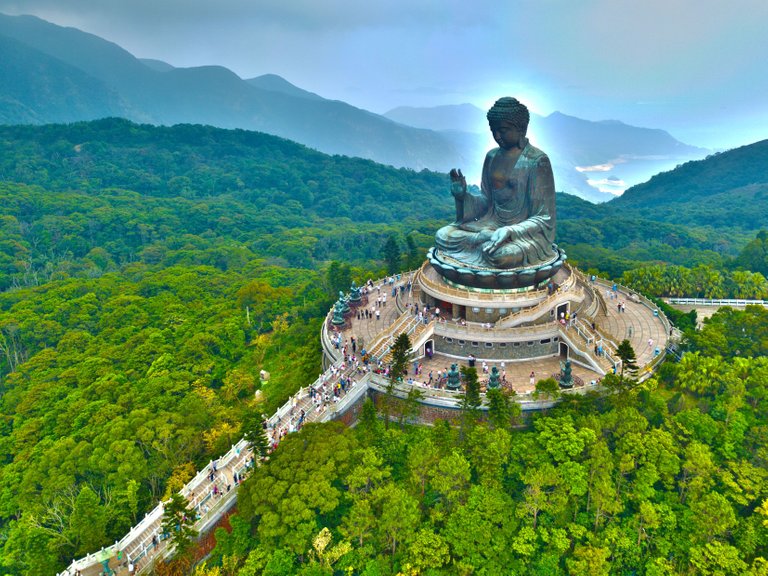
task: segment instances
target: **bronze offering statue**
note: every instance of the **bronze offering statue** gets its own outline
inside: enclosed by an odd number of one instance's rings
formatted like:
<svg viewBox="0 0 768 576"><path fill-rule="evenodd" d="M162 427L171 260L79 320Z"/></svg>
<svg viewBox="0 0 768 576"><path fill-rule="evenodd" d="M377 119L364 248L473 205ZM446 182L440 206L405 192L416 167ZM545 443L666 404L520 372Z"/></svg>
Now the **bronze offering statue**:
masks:
<svg viewBox="0 0 768 576"><path fill-rule="evenodd" d="M429 259L435 269L447 279L470 287L503 289L535 286L554 275L562 266L565 256L555 245L555 190L551 164L545 153L530 144L526 136L529 119L528 109L515 98L506 97L497 100L487 115L492 134L499 147L489 151L484 161L480 195L468 190L466 181L460 170L451 170L451 191L456 205L456 221L438 230L435 239L436 246L429 251Z"/></svg>

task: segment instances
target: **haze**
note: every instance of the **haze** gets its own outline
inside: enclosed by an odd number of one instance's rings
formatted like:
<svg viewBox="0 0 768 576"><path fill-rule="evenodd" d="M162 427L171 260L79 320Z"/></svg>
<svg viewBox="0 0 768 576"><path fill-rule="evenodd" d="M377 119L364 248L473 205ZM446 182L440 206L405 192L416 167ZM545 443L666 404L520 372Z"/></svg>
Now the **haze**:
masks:
<svg viewBox="0 0 768 576"><path fill-rule="evenodd" d="M616 119L639 126L662 128L684 142L714 149L724 149L768 138L768 65L763 57L768 51L768 36L764 33L768 4L765 0L718 2L711 0L585 0L518 0L509 2L392 0L359 4L350 0L217 0L133 0L126 2L107 0L0 0L0 11L9 14L31 14L61 25L73 26L115 42L138 57L159 59L179 67L215 64L228 67L244 79L272 72L307 90L378 113L400 106L429 106L470 102L484 109L499 95L515 95L541 115L557 111L591 120Z"/></svg>

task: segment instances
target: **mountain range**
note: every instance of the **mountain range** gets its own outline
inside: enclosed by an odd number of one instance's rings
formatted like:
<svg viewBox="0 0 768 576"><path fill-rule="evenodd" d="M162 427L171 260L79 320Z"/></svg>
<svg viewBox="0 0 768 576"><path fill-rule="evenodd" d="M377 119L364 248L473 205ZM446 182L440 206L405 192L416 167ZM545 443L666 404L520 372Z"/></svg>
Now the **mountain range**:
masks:
<svg viewBox="0 0 768 576"><path fill-rule="evenodd" d="M179 69L159 60L138 59L114 43L76 29L58 26L35 17L0 15L0 50L6 57L0 59L0 122L9 124L69 122L115 116L138 122L162 125L190 123L260 131L290 139L326 153L360 157L399 167L446 172L460 166L471 181L478 181L482 160L491 144L483 112L472 105L415 109L401 108L380 115L306 91L273 74L245 80L220 65ZM664 131L629 126L618 121L594 122L555 113L545 117L532 117L531 138L552 157L558 189L595 201L606 201L630 186L686 160L703 157L708 151L680 143Z"/></svg>
<svg viewBox="0 0 768 576"><path fill-rule="evenodd" d="M685 161L699 159L709 154L708 150L684 144L662 130L631 126L619 121L590 121L555 112L547 116L532 114L528 134L533 144L547 152L552 161L557 189L596 202L609 200L631 186L645 181L655 174L668 170ZM493 143L487 132L485 112L470 104L429 108L400 107L383 114L392 120L417 127L435 130L454 140L466 156L472 158L472 165L463 172L472 180L478 179L485 151Z"/></svg>

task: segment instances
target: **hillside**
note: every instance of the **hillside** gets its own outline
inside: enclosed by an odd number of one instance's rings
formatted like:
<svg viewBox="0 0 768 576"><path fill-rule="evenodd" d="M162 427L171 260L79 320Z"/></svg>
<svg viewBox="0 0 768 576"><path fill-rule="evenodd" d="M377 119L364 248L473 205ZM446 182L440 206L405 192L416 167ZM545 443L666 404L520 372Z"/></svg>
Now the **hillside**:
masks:
<svg viewBox="0 0 768 576"><path fill-rule="evenodd" d="M768 173L765 169L768 164L768 139L746 146L712 155L703 160L687 162L673 170L656 175L647 182L633 187L623 195L610 203L617 210L633 210L646 215L653 214L654 219L686 223L707 222L716 227L731 226L751 230L757 229L764 225L768 216Z"/></svg>
<svg viewBox="0 0 768 576"><path fill-rule="evenodd" d="M317 339L321 319L340 289L382 274L382 248L391 236L400 247L404 266L419 266L437 228L452 218L447 174L389 168L366 160L327 155L267 134L194 125L160 127L107 119L66 125L0 126L0 415L0 567L11 576L54 574L70 561L122 536L142 513L185 482L215 456L225 451L262 408L270 410L317 375L320 363ZM722 263L721 242L727 228L689 227L637 217L631 208L614 214L610 205L597 206L572 196L558 195L558 240L572 260L615 276L648 261L679 264ZM268 384L258 380L262 367L272 375ZM259 389L264 405L253 399Z"/></svg>
<svg viewBox="0 0 768 576"><path fill-rule="evenodd" d="M46 123L64 120L85 120L107 115L118 115L134 121L157 124L200 123L221 127L258 130L294 140L327 153L369 158L385 164L420 169L428 167L445 171L463 162L455 144L436 132L411 128L341 102L322 99L273 76L244 80L225 68L214 66L181 69L155 62L139 60L115 44L72 28L64 28L30 16L15 17L0 15L0 37L25 46L28 50L21 65L4 65L5 80L0 87L0 117L7 123ZM105 109L104 105L88 108L88 98L71 107L69 101L57 97L47 100L28 98L24 103L30 110L19 110L11 96L13 86L49 85L56 88L65 83L73 85L67 92L89 94L95 81L106 87L105 92L119 96L119 106ZM58 61L58 66L50 65L51 59ZM82 117L75 113L85 107Z"/></svg>
<svg viewBox="0 0 768 576"><path fill-rule="evenodd" d="M157 127L113 119L67 125L0 127L0 182L27 187L6 189L5 215L13 218L9 227L16 247L0 261L0 287L29 283L33 271L47 270L46 277L97 247L107 250L113 262L122 263L154 253L150 246L183 234L210 234L239 241L286 265L316 268L335 258L355 263L378 257L383 237L394 229L401 236L413 233L420 251L430 247L435 230L453 218L447 175L425 171L397 170L365 160L321 154L296 143L260 133L188 125ZM614 276L647 260L684 265L719 262L724 256L735 256L755 232L731 225L732 212L714 213L694 202L678 207L680 213L690 214L688 226L656 217L663 211L614 207L614 203L596 205L562 193L558 198L558 241L573 261L594 266ZM115 219L111 213L128 209L131 216ZM57 228L64 221L71 231L62 234ZM724 203L724 209L735 210L737 203ZM754 212L754 224L759 227L760 213ZM37 201L37 189L46 191Z"/></svg>
<svg viewBox="0 0 768 576"><path fill-rule="evenodd" d="M80 258L96 246L107 250L112 260L122 263L136 258L150 246L174 236L211 234L238 241L291 265L316 267L333 258L344 258L352 262L377 257L385 231L372 232L372 227L398 222L412 230L422 230L427 219L448 219L450 211L444 175L385 167L366 160L321 154L295 143L265 134L185 125L168 128L133 124L125 120L110 119L66 125L0 127L0 182L22 183L26 188L5 188L3 214L11 218L9 229L20 244L16 251L31 267L50 266L59 259ZM0 269L0 286L7 288L12 277L18 277L20 262L6 254ZM72 230L62 234L59 227L63 221ZM114 216L127 210L125 217Z"/></svg>

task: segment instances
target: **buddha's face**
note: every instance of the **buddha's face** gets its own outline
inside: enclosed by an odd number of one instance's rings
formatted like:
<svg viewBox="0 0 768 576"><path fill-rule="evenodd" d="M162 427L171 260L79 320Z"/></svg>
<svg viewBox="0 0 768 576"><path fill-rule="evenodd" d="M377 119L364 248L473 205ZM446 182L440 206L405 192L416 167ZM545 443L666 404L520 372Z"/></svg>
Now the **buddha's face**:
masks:
<svg viewBox="0 0 768 576"><path fill-rule="evenodd" d="M526 134L518 127L511 122L506 120L490 124L490 129L497 144L503 149L507 150L519 147L522 137Z"/></svg>

